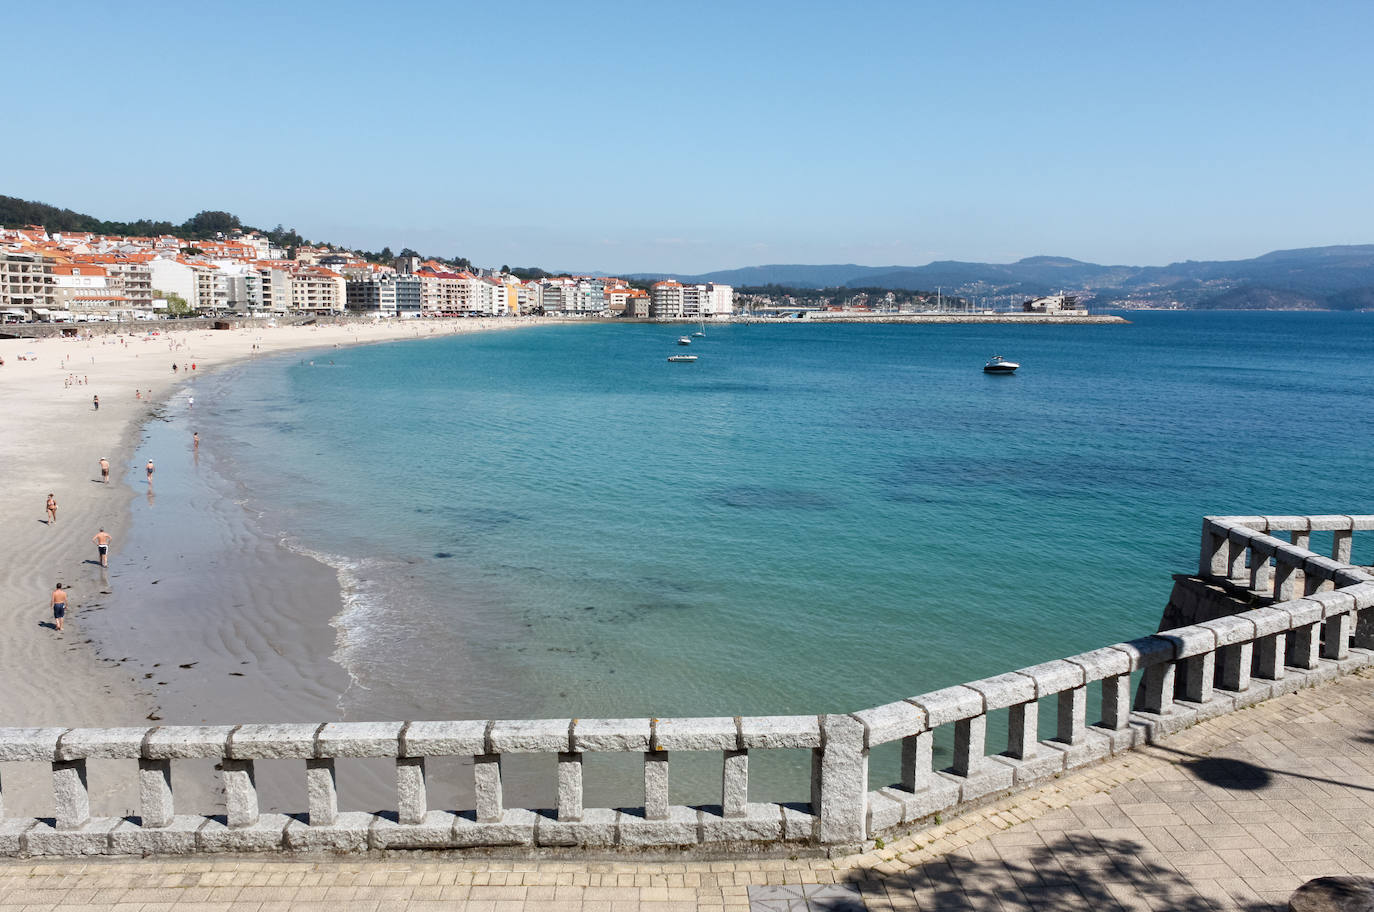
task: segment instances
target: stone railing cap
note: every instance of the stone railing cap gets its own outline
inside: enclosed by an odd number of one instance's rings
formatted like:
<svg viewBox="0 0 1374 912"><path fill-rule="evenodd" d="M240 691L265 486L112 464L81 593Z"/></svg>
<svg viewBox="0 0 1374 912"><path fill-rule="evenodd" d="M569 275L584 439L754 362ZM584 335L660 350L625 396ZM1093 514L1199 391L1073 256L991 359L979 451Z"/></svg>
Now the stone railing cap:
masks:
<svg viewBox="0 0 1374 912"><path fill-rule="evenodd" d="M425 721L409 722L400 735L401 756L409 757L454 756L477 756L487 754L486 734L489 723L485 721L462 720L456 721Z"/></svg>
<svg viewBox="0 0 1374 912"><path fill-rule="evenodd" d="M681 718L662 718L654 721L652 747L654 751L670 750L693 751L734 750L740 747L739 725L735 717L685 717Z"/></svg>
<svg viewBox="0 0 1374 912"><path fill-rule="evenodd" d="M571 750L571 719L539 719L535 720L503 720L494 722L489 735L489 740L494 753L544 753L567 752Z"/></svg>
<svg viewBox="0 0 1374 912"><path fill-rule="evenodd" d="M232 759L276 759L313 758L315 754L315 735L321 728L322 724L302 723L261 723L242 725L233 730L228 739L228 757Z"/></svg>
<svg viewBox="0 0 1374 912"><path fill-rule="evenodd" d="M1026 676L1035 682L1037 698L1082 686L1086 683L1085 673L1083 667L1066 660L1058 659L1019 669L1018 673Z"/></svg>
<svg viewBox="0 0 1374 912"><path fill-rule="evenodd" d="M1131 671L1138 671L1153 665L1172 660L1174 656L1174 644L1167 640L1151 635L1112 645L1110 648L1123 652L1128 657Z"/></svg>
<svg viewBox="0 0 1374 912"><path fill-rule="evenodd" d="M1110 647L1103 647L1091 651L1068 657L1064 660L1079 666L1083 669L1085 683L1095 682L1107 678L1131 672L1131 658L1120 650Z"/></svg>
<svg viewBox="0 0 1374 912"><path fill-rule="evenodd" d="M1251 641L1256 637L1256 627L1253 621L1241 615L1232 615L1201 622L1194 626L1209 628L1214 632L1217 647L1228 646Z"/></svg>
<svg viewBox="0 0 1374 912"><path fill-rule="evenodd" d="M1158 632L1154 637L1174 643L1175 649L1174 658L1181 659L1203 654L1214 650L1217 645L1215 631L1195 624Z"/></svg>
<svg viewBox="0 0 1374 912"><path fill-rule="evenodd" d="M399 736L404 724L399 722L331 722L320 729L316 739L316 756L349 758L372 757L398 757L400 752Z"/></svg>
<svg viewBox="0 0 1374 912"><path fill-rule="evenodd" d="M0 728L0 761L21 761L36 760L52 762L56 758L56 752L59 739L69 729L61 728L32 728L15 727L11 728Z"/></svg>
<svg viewBox="0 0 1374 912"><path fill-rule="evenodd" d="M983 713L983 695L967 686L956 685L908 698L908 702L915 704L926 712L929 726L933 728L952 722L975 717Z"/></svg>
<svg viewBox="0 0 1374 912"><path fill-rule="evenodd" d="M1304 597L1281 603L1277 603L1269 607L1286 613L1289 617L1290 629L1300 627L1318 622L1323 618L1323 607L1321 603Z"/></svg>
<svg viewBox="0 0 1374 912"><path fill-rule="evenodd" d="M573 751L619 752L644 752L650 749L651 723L647 718L633 719L578 719L573 722Z"/></svg>
<svg viewBox="0 0 1374 912"><path fill-rule="evenodd" d="M63 735L57 747L56 756L58 760L91 759L97 758L112 759L139 759L142 755L143 742L149 728L92 728L71 730Z"/></svg>
<svg viewBox="0 0 1374 912"><path fill-rule="evenodd" d="M227 741L236 726L224 725L203 726L161 726L151 731L144 740L144 757L148 759L177 759L222 758L227 756Z"/></svg>
<svg viewBox="0 0 1374 912"><path fill-rule="evenodd" d="M805 715L786 716L749 716L740 718L741 747L746 749L789 748L794 749L819 748L822 742L820 721L817 716Z"/></svg>
<svg viewBox="0 0 1374 912"><path fill-rule="evenodd" d="M992 711L1032 701L1037 697L1035 680L1019 672L1010 672L967 683L966 686L980 693L983 697L985 711Z"/></svg>
<svg viewBox="0 0 1374 912"><path fill-rule="evenodd" d="M1316 602L1322 605L1322 618L1328 618L1336 615L1348 613L1356 609L1356 600L1351 593L1339 590L1320 592L1306 596L1304 600Z"/></svg>
<svg viewBox="0 0 1374 912"><path fill-rule="evenodd" d="M865 726L865 747L871 747L918 734L926 730L927 716L923 710L906 701L898 701L863 710L852 714Z"/></svg>

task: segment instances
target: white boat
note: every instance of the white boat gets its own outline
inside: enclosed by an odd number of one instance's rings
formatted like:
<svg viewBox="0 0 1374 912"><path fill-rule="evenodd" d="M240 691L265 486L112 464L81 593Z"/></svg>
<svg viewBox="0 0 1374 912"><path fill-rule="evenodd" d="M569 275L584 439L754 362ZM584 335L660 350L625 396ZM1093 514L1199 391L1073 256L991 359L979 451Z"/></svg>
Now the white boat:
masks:
<svg viewBox="0 0 1374 912"><path fill-rule="evenodd" d="M674 355L672 356L668 356L667 360L670 362L681 362L685 363L690 362L694 362L699 359L697 355Z"/></svg>
<svg viewBox="0 0 1374 912"><path fill-rule="evenodd" d="M701 321L700 330L691 334L695 338L705 337L704 326L704 316Z"/></svg>
<svg viewBox="0 0 1374 912"><path fill-rule="evenodd" d="M677 345L688 345L692 344L691 338L687 336L681 336L677 341Z"/></svg>
<svg viewBox="0 0 1374 912"><path fill-rule="evenodd" d="M983 369L985 373L1004 374L1009 374L1015 371L1020 367L1019 363L1010 361L999 355L994 355L985 365Z"/></svg>

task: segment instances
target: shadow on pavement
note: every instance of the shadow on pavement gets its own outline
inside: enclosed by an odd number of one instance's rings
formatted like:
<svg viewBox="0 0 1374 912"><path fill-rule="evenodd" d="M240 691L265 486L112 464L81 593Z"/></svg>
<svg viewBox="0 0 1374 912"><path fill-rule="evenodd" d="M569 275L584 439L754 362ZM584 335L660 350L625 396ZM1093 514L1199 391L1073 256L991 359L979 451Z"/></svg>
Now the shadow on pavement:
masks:
<svg viewBox="0 0 1374 912"><path fill-rule="evenodd" d="M1064 834L1050 842L1024 846L979 844L978 854L988 856L974 859L968 850L961 850L895 875L855 876L849 883L859 889L869 912L890 908L940 912L1006 912L1010 910L1088 910L1106 912L1167 909L1176 912L1275 912L1286 909L1286 897L1277 905L1263 901L1241 884L1231 887L1235 895L1213 880L1195 884L1169 864L1155 849L1130 839L1107 839L1081 834ZM790 906L796 912L824 907Z"/></svg>

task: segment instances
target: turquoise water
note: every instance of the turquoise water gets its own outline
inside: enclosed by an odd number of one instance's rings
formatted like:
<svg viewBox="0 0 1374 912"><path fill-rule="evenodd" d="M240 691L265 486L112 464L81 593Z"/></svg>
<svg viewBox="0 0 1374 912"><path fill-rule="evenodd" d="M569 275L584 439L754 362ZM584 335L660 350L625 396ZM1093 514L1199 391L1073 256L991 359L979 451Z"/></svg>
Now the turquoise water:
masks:
<svg viewBox="0 0 1374 912"><path fill-rule="evenodd" d="M697 364L667 364L679 329L644 325L559 326L357 348L252 363L199 381L197 419L230 474L248 480L264 528L330 560L348 583L338 658L357 682L344 699L349 717L651 716L849 711L1154 631L1175 573L1195 568L1201 516L1211 513L1374 511L1366 454L1374 429L1366 355L1374 341L1374 314L1134 313L1132 326L714 326L692 348ZM984 376L980 365L996 351L1025 365L1012 377Z"/></svg>

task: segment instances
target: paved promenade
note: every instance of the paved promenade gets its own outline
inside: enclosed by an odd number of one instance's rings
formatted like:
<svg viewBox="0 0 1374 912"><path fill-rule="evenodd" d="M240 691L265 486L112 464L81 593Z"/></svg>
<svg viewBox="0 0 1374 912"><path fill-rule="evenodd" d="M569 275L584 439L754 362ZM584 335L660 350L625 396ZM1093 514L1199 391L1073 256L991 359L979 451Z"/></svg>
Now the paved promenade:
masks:
<svg viewBox="0 0 1374 912"><path fill-rule="evenodd" d="M863 910L1256 910L1283 909L1292 890L1311 877L1334 874L1374 875L1374 671L1367 671L1211 720L1152 747L1077 773L859 856L837 859L662 863L481 861L418 856L366 861L213 860L0 862L0 912L103 912L269 912L292 910L519 912L525 910L633 912Z"/></svg>

